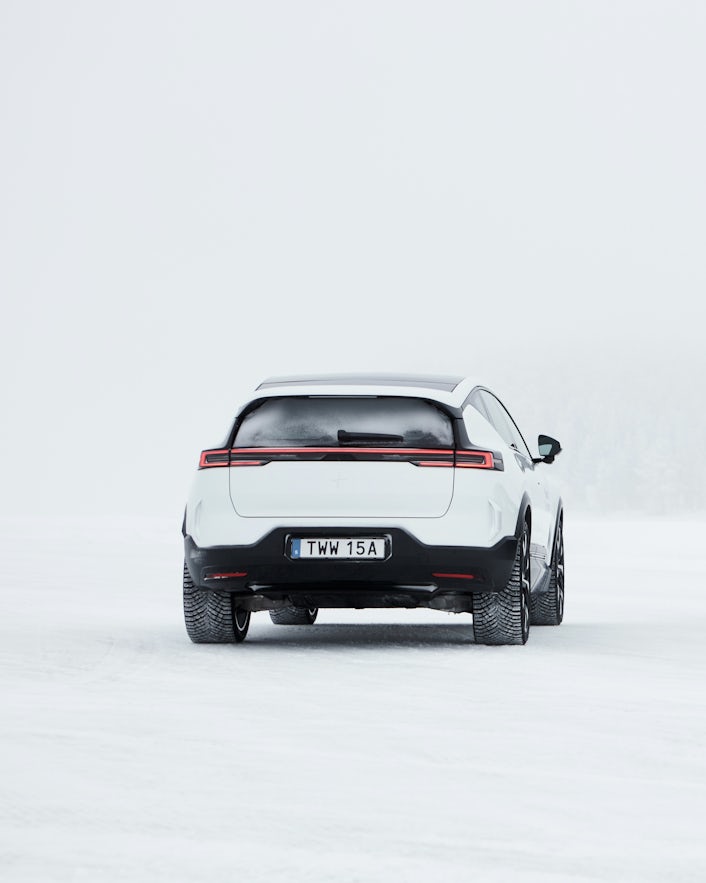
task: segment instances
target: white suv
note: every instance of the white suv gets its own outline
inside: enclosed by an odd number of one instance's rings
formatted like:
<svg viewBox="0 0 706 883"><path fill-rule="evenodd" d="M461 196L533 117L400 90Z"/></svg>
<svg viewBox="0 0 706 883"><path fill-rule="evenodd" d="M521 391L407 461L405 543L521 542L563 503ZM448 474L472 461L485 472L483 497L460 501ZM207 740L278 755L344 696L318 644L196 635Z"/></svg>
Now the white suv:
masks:
<svg viewBox="0 0 706 883"><path fill-rule="evenodd" d="M184 517L184 609L187 632L194 642L241 642L246 636L252 611L268 610L275 624L313 624L319 607L422 607L473 614L475 641L484 644L525 644L531 623L558 625L563 619L564 589L563 509L561 499L544 472L562 448L554 438L539 436L539 457L533 457L510 414L492 392L468 379L442 376L368 375L329 375L268 379L258 387L252 399L239 411L223 445L203 451Z"/></svg>

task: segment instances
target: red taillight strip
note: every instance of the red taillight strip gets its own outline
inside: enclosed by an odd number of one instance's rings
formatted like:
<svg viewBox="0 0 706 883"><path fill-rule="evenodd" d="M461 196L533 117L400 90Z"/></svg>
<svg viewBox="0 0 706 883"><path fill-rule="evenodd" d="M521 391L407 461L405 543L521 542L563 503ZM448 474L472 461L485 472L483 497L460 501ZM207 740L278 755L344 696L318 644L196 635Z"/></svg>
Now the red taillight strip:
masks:
<svg viewBox="0 0 706 883"><path fill-rule="evenodd" d="M202 451L199 463L199 469L207 468L229 466L230 454L229 449L221 449L219 450L208 450Z"/></svg>
<svg viewBox="0 0 706 883"><path fill-rule="evenodd" d="M411 462L414 466L429 467L450 467L482 469L502 469L502 460L496 460L493 453L489 451L435 449L392 447L364 447L330 446L319 447L238 448L205 450L201 454L198 468L261 466L266 465L273 460L294 458L303 460L320 455L352 455L363 458L367 456L373 459L388 458L393 462Z"/></svg>
<svg viewBox="0 0 706 883"><path fill-rule="evenodd" d="M488 469L495 469L499 467L492 452L486 451L455 451L455 457L439 458L432 460L426 460L418 459L412 460L414 465L426 467L443 466L449 467L454 466L461 468Z"/></svg>
<svg viewBox="0 0 706 883"><path fill-rule="evenodd" d="M355 447L345 446L311 447L304 446L298 447L242 448L231 448L232 455L239 456L246 454L252 454L262 456L268 456L274 454L336 453L371 454L377 455L381 454L422 456L443 455L449 456L454 453L449 449L437 449L394 447Z"/></svg>
<svg viewBox="0 0 706 883"><path fill-rule="evenodd" d="M319 462L323 460L347 461L351 460L364 461L401 462L410 462L416 465L431 465L454 466L454 452L448 449L435 449L396 447L357 447L341 446L303 447L253 448L231 448L231 465L263 465L275 461Z"/></svg>
<svg viewBox="0 0 706 883"><path fill-rule="evenodd" d="M471 580L476 577L472 574L450 573L435 573L431 574L436 578L455 579L464 579Z"/></svg>
<svg viewBox="0 0 706 883"><path fill-rule="evenodd" d="M488 451L456 451L456 466L460 468L494 469L495 465L493 453Z"/></svg>

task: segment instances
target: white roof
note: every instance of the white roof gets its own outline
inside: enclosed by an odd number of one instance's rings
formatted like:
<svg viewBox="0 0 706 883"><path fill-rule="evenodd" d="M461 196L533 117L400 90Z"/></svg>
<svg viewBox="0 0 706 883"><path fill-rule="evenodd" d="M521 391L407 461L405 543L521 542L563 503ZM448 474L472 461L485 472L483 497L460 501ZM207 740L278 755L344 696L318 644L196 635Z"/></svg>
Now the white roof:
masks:
<svg viewBox="0 0 706 883"><path fill-rule="evenodd" d="M472 389L479 384L471 379L458 376L375 373L300 375L268 378L257 387L257 393L264 397L287 395L381 395L419 397L435 400L451 406L460 406Z"/></svg>

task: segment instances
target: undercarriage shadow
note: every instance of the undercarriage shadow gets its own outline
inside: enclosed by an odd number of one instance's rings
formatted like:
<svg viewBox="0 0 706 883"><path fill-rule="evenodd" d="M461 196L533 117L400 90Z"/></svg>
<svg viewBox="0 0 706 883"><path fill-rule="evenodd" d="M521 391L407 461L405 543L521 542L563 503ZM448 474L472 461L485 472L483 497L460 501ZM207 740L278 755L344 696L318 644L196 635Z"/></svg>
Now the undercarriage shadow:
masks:
<svg viewBox="0 0 706 883"><path fill-rule="evenodd" d="M354 646L361 647L421 647L430 646L443 647L464 646L474 643L472 623L469 616L467 621L447 624L431 623L418 623L412 624L384 623L318 624L311 626L273 626L269 628L252 630L245 643L253 646L326 647Z"/></svg>

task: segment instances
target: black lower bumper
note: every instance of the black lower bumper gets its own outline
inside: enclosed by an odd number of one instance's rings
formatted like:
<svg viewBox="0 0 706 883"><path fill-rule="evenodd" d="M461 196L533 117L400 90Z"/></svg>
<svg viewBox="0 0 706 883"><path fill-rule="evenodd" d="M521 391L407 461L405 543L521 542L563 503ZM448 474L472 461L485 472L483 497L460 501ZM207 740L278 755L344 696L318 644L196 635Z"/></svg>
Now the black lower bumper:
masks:
<svg viewBox="0 0 706 883"><path fill-rule="evenodd" d="M324 528L275 529L255 544L199 548L190 536L185 536L185 560L194 585L200 588L231 592L239 596L238 605L251 610L274 609L289 605L312 607L427 607L457 611L471 611L473 592L499 591L506 585L510 577L517 546L516 537L506 537L491 548L424 545L402 529L356 528L343 531ZM293 560L289 555L289 537L387 537L389 554L385 560L361 561L318 559Z"/></svg>

